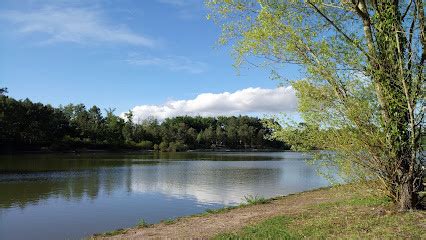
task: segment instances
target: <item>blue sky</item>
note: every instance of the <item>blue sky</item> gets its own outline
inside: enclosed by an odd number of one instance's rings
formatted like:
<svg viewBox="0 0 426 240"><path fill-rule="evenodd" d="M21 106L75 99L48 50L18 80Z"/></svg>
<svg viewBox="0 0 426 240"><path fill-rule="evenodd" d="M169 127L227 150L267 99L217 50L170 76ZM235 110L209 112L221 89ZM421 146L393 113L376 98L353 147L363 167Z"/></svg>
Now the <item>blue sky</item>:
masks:
<svg viewBox="0 0 426 240"><path fill-rule="evenodd" d="M138 107L144 107L145 115L152 111L169 111L163 107L174 108L174 112L182 111L191 116L191 111L211 112L211 107L217 113L234 114L257 112L271 112L280 110L269 110L267 104L280 104L284 106L281 110L285 111L294 109L294 98L291 89L282 92L286 98L262 99L265 104L253 109L246 107L240 111L241 102L260 102L259 97L266 92L275 95L278 82L271 80L267 70L247 68L242 69L239 74L232 65L233 61L228 47L217 47L216 42L221 29L206 19L206 10L201 0L151 0L147 1L129 0L95 0L91 1L65 0L1 0L0 5L0 52L0 85L8 88L10 96L20 99L28 97L32 100L55 105L73 103L83 103L90 106L95 104L102 108L115 107L119 113ZM294 79L299 77L298 71L294 68L283 69L287 78ZM220 99L233 102L229 106ZM224 104L229 107L221 109Z"/></svg>

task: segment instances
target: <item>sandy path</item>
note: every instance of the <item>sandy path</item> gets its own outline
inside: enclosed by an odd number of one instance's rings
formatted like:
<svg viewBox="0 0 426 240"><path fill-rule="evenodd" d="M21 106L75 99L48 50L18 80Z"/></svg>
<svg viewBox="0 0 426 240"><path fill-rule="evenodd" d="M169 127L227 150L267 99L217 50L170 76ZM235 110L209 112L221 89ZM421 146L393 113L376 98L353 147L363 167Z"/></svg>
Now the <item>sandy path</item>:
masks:
<svg viewBox="0 0 426 240"><path fill-rule="evenodd" d="M238 230L247 225L259 222L268 218L279 215L289 215L298 214L306 210L309 205L339 200L345 196L336 196L336 192L331 189L322 189L313 191L292 195L275 200L267 204L253 205L241 208L234 209L227 212L202 216L184 217L172 224L163 224L165 223L156 224L146 228L133 228L128 230L125 234L108 237L102 237L102 239L207 239L219 233L234 231Z"/></svg>

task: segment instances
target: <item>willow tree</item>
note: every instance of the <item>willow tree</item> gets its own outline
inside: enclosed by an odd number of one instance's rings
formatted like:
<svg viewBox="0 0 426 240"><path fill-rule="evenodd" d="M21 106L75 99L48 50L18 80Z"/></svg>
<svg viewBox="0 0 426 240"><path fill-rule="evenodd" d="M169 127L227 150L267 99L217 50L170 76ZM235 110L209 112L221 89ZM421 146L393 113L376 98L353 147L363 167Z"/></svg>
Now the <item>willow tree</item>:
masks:
<svg viewBox="0 0 426 240"><path fill-rule="evenodd" d="M395 0L208 0L207 4L212 13L208 16L223 27L220 43L232 43L237 65L246 63L254 57L261 57L261 66L285 67L288 63L302 66L305 77L301 80L291 82L299 99L299 109L306 124L318 130L305 139L322 148L335 150L335 156L330 160L345 176L360 180L376 180L381 188L396 202L401 210L415 208L419 201L418 192L422 190L422 172L421 140L424 96L423 91L425 75L425 60L426 56L424 4L423 0L400 1ZM291 141L287 129L277 129L274 134L276 138Z"/></svg>

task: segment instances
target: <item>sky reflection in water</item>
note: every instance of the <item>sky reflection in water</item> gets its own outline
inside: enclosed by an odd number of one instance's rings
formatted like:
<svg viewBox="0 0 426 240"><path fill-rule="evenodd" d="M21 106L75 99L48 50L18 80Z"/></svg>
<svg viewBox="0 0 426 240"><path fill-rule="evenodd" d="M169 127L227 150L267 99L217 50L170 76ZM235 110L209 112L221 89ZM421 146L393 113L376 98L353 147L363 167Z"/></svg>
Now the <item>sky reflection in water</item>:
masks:
<svg viewBox="0 0 426 240"><path fill-rule="evenodd" d="M50 155L0 156L0 239L78 239L91 234L135 225L142 218L151 224L165 219L202 212L206 210L241 203L244 196L253 195L269 197L303 191L328 185L327 181L316 174L316 170L304 161L308 157L299 153L285 152L281 153L188 153L155 155L151 154L131 155L105 154L74 156L76 155Z"/></svg>

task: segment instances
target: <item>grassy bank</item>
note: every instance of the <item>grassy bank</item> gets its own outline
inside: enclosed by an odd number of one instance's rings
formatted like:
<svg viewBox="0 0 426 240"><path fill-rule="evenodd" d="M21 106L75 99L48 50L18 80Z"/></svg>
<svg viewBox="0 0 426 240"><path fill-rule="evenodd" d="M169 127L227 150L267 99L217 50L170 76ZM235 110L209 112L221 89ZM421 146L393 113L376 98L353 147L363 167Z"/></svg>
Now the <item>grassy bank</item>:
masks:
<svg viewBox="0 0 426 240"><path fill-rule="evenodd" d="M370 191L366 188L358 186L340 186L331 188L316 190L273 199L249 198L246 203L240 206L209 211L203 214L164 221L160 224L150 225L140 225L136 227L98 235L99 238L127 239L160 238L202 238L225 239L270 239L333 238L374 238L426 239L426 211L420 210L402 213L397 211L392 202L387 198Z"/></svg>
<svg viewBox="0 0 426 240"><path fill-rule="evenodd" d="M292 216L286 215L277 216L266 220L260 223L244 227L243 229L232 232L219 234L214 239L276 239L326 238L337 239L335 238L354 239L388 239L392 238L405 239L426 239L426 216L425 211L415 211L404 213L396 212L391 202L386 197L369 196L371 197L355 197L345 200L328 203L323 203L309 207L306 212Z"/></svg>

